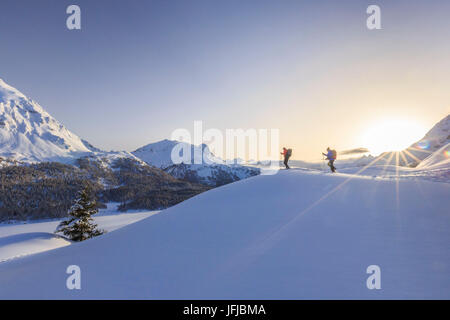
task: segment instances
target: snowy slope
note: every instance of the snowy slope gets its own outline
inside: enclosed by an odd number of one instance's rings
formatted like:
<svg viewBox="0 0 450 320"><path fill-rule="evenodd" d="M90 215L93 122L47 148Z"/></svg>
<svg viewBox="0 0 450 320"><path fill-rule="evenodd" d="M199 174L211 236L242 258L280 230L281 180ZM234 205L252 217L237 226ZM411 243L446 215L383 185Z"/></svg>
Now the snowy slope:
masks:
<svg viewBox="0 0 450 320"><path fill-rule="evenodd" d="M440 121L430 129L424 137L420 140L413 144L408 148L402 152L403 157L399 160L400 165L416 165L428 157L434 152L441 148L450 143L450 115L448 115Z"/></svg>
<svg viewBox="0 0 450 320"><path fill-rule="evenodd" d="M19 223L0 224L0 262L4 262L16 258L25 256L31 254L39 253L72 244L71 242L53 233L62 219L46 221L34 221L31 223ZM133 213L119 213L115 208L119 204L115 203L110 203L106 209L100 209L99 213L94 216L94 220L100 228L110 232L121 228L129 224L134 223L159 212L160 211L145 211Z"/></svg>
<svg viewBox="0 0 450 320"><path fill-rule="evenodd" d="M0 79L0 156L26 161L56 160L70 156L78 156L91 151L90 146L86 141L81 140L78 136L71 132L50 115L36 102L28 98L18 90L10 86Z"/></svg>
<svg viewBox="0 0 450 320"><path fill-rule="evenodd" d="M450 143L448 143L442 147L423 160L417 167L418 169L431 168L445 167L450 168Z"/></svg>
<svg viewBox="0 0 450 320"><path fill-rule="evenodd" d="M411 146L431 151L435 151L447 144L450 143L450 115L448 115L440 121L435 125L433 127L423 138Z"/></svg>
<svg viewBox="0 0 450 320"><path fill-rule="evenodd" d="M450 184L407 179L399 181L343 174L325 174L311 171L291 169L272 175L254 177L208 191L168 209L162 213L103 236L74 245L0 264L0 298L47 298L66 299L95 298L129 298L150 299L173 298L295 299L300 298L370 298L374 299L395 298L450 298L450 213ZM80 266L82 273L82 290L65 289L67 267L74 264ZM381 267L381 290L367 290L367 266L375 264Z"/></svg>
<svg viewBox="0 0 450 320"><path fill-rule="evenodd" d="M22 257L27 255L39 253L65 246L70 245L70 241L63 238L52 233L53 230L49 232L33 232L18 234L7 236L2 236L0 233L0 263L16 258Z"/></svg>

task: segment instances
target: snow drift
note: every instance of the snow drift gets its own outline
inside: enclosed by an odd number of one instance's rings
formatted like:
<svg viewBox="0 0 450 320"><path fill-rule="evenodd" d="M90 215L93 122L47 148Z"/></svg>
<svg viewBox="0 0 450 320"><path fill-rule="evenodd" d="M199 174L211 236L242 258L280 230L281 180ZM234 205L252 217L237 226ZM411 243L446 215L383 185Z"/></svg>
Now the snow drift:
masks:
<svg viewBox="0 0 450 320"><path fill-rule="evenodd" d="M326 298L361 299L420 298L450 299L450 213L450 184L409 179L399 180L382 179L345 174L326 174L302 170L289 170L270 176L258 176L208 191L168 209L161 213L100 237L66 247L0 264L0 298L105 299L303 299ZM81 268L81 290L66 290L67 266L76 264ZM367 268L370 264L381 267L381 290L370 290L366 288Z"/></svg>
<svg viewBox="0 0 450 320"><path fill-rule="evenodd" d="M428 169L432 168L445 167L450 167L450 143L448 143L441 148L436 151L428 157L423 160L417 167L419 169L428 168Z"/></svg>
<svg viewBox="0 0 450 320"><path fill-rule="evenodd" d="M26 223L18 222L14 223L0 224L0 263L9 260L28 255L46 251L71 244L72 242L63 237L53 233L62 219L52 220L33 221L32 223ZM133 213L118 213L117 209L112 208L117 207L118 203L109 203L107 209L100 209L98 214L93 217L96 224L98 224L99 228L110 232L123 227L129 224L134 223L154 214L158 213L158 211L145 211Z"/></svg>
<svg viewBox="0 0 450 320"><path fill-rule="evenodd" d="M0 263L18 257L41 252L69 245L71 243L64 238L53 234L54 233L40 232L31 232L29 233L12 235L10 236L0 237Z"/></svg>

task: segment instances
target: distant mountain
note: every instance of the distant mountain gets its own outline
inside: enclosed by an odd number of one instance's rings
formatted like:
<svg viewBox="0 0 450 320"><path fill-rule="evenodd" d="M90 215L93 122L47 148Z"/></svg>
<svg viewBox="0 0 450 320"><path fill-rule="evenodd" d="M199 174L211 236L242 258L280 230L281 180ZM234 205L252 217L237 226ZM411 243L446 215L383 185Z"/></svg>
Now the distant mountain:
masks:
<svg viewBox="0 0 450 320"><path fill-rule="evenodd" d="M63 158L80 156L92 151L93 147L88 143L70 131L55 119L48 113L36 102L28 98L22 93L9 85L0 78L0 156L23 161L28 161L59 160Z"/></svg>
<svg viewBox="0 0 450 320"><path fill-rule="evenodd" d="M225 164L225 161L216 156L211 152L206 144L199 146L195 146L191 144L166 139L158 142L149 144L132 152L133 155L151 165L162 169L176 178L195 183L199 183L210 186L218 186L260 174L260 169L254 167L235 164L231 165ZM190 150L190 157L187 163L173 163L171 153L180 151L179 155L181 158L183 149ZM176 149L178 145L179 149Z"/></svg>
<svg viewBox="0 0 450 320"><path fill-rule="evenodd" d="M424 150L429 152L433 152L441 148L446 144L450 143L450 114L449 114L435 125L432 128L422 139L411 145L410 149L415 149Z"/></svg>
<svg viewBox="0 0 450 320"><path fill-rule="evenodd" d="M165 139L164 140L146 145L132 152L132 154L149 164L162 169L166 168L173 165L171 154L175 147L180 146L179 150L185 149L189 149L191 154L186 164L202 164L208 162L213 162L219 164L224 164L223 160L213 155L206 144L202 144L201 146L196 146L183 142ZM182 151L178 154L182 157ZM200 157L196 156L200 154Z"/></svg>
<svg viewBox="0 0 450 320"><path fill-rule="evenodd" d="M442 148L446 145L450 143L450 115L448 115L431 128L422 139L412 144L411 146L399 153L398 164L402 166L407 166L414 167L430 156L436 151ZM389 159L390 153L386 152L383 156L386 161ZM396 157L394 157L388 162L391 164L396 164Z"/></svg>

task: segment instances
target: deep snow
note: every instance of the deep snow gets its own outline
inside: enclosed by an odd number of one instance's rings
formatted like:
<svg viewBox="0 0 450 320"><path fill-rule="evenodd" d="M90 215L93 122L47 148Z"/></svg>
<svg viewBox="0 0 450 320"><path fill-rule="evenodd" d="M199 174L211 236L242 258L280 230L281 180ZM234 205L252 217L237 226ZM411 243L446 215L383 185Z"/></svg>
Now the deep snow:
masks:
<svg viewBox="0 0 450 320"><path fill-rule="evenodd" d="M62 248L0 264L0 298L35 298L76 299L80 298L195 299L288 299L339 298L349 299L420 298L450 298L450 184L412 179L388 179L350 174L331 174L306 170L295 169L280 172L272 176L257 176L208 191L166 210L161 213L97 238ZM80 266L82 275L82 290L66 290L66 267L73 264ZM381 266L381 290L369 290L366 286L366 268L370 265Z"/></svg>
<svg viewBox="0 0 450 320"><path fill-rule="evenodd" d="M428 157L421 161L417 167L419 169L442 168L449 168L450 166L450 142L445 145L437 150L432 154Z"/></svg>
<svg viewBox="0 0 450 320"><path fill-rule="evenodd" d="M61 247L66 246L72 243L63 237L53 234L61 219L50 220L34 221L25 223L20 222L5 224L0 224L0 263L13 259L31 254L39 253ZM93 218L100 228L109 232L119 229L129 224L134 223L159 212L160 211L146 211L127 213L119 213L116 209L118 203L109 203L107 208L101 210Z"/></svg>

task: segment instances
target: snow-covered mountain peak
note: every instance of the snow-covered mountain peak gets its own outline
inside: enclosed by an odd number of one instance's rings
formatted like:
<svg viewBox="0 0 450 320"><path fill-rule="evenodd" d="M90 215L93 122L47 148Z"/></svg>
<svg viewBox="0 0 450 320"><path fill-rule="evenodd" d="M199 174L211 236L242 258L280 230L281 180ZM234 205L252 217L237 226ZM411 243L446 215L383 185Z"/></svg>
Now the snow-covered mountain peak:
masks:
<svg viewBox="0 0 450 320"><path fill-rule="evenodd" d="M186 142L181 142L173 140L164 139L164 140L157 142L148 144L132 152L135 156L152 165L163 169L173 165L172 156L172 152L177 145L180 150L190 150L191 154L189 164L203 164L207 158L208 163L224 163L224 161L214 156L211 152L206 144L203 144L198 146L192 145ZM203 159L196 159L196 156L202 154L203 152ZM180 151L180 156L182 155Z"/></svg>
<svg viewBox="0 0 450 320"><path fill-rule="evenodd" d="M214 155L206 144L197 145L166 139L155 143L151 143L136 150L131 153L148 164L162 169L176 178L196 183L205 184L211 186L218 186L260 174L260 169L236 164L234 165L227 165L224 160ZM180 156L180 159L190 159L179 163L174 163L172 156L172 152L176 156ZM190 156L183 157L183 152L190 152Z"/></svg>
<svg viewBox="0 0 450 320"><path fill-rule="evenodd" d="M450 116L449 114L437 123L426 133L424 137L407 148L400 153L400 158L396 160L396 157L390 157L391 153L390 152L386 152L381 155L386 159L390 159L389 164L395 165L415 167L424 160L438 150L439 150L450 143Z"/></svg>
<svg viewBox="0 0 450 320"><path fill-rule="evenodd" d="M449 114L432 127L421 140L418 141L411 146L413 148L417 148L430 151L435 151L441 148L445 145L450 142L450 114Z"/></svg>
<svg viewBox="0 0 450 320"><path fill-rule="evenodd" d="M0 156L25 161L57 160L70 156L86 153L91 151L87 144L76 135L68 130L48 113L36 102L28 98L18 90L7 84L4 80L0 79Z"/></svg>
<svg viewBox="0 0 450 320"><path fill-rule="evenodd" d="M2 102L12 100L26 99L25 95L24 95L19 91L13 87L9 85L1 78L0 79L0 102Z"/></svg>

